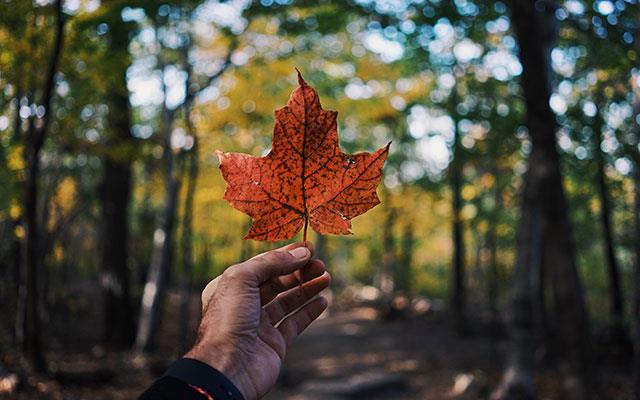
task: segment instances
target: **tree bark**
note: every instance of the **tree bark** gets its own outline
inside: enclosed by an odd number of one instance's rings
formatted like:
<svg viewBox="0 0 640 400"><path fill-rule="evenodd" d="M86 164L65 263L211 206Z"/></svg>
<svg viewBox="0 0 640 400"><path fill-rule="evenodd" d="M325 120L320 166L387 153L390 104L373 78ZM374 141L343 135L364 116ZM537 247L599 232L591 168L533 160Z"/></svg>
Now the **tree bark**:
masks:
<svg viewBox="0 0 640 400"><path fill-rule="evenodd" d="M62 8L62 0L57 0L54 4L56 22L55 33L49 66L45 79L41 103L45 110L43 118L35 121L35 116L30 117L28 135L24 149L25 168L24 207L23 225L25 234L23 257L23 268L25 272L25 284L20 293L20 300L24 305L18 308L23 314L19 320L24 325L22 343L23 352L33 368L40 372L46 371L46 366L41 337L40 309L38 276L40 256L39 230L37 214L38 194L38 183L40 171L39 159L41 150L47 135L52 112L52 101L55 84L55 76L57 72L63 44L65 20Z"/></svg>
<svg viewBox="0 0 640 400"><path fill-rule="evenodd" d="M610 310L613 321L612 325L614 333L614 338L618 340L623 340L624 334L624 310L619 268L615 253L613 233L613 228L611 222L611 205L607 187L605 171L606 165L604 151L600 148L603 141L602 124L602 116L596 115L597 121L594 125L595 144L594 149L598 171L597 170L598 192L601 205L601 212L600 214L602 227L604 251L608 270L609 286Z"/></svg>
<svg viewBox="0 0 640 400"><path fill-rule="evenodd" d="M485 240L489 255L487 274L487 298L489 307L490 319L490 329L492 341L496 341L498 334L498 328L500 321L500 317L498 309L498 296L499 284L498 286L499 272L497 250L497 228L499 221L499 216L502 203L501 188L499 184L499 177L498 168L493 168L493 174L495 182L494 193L494 203L490 221Z"/></svg>
<svg viewBox="0 0 640 400"><path fill-rule="evenodd" d="M104 171L101 186L102 212L103 224L102 231L102 270L101 283L104 299L104 342L108 345L127 347L131 345L134 335L134 325L130 286L130 275L128 265L128 248L129 228L128 223L131 180L131 171L130 164L126 161L113 160L107 156L104 162ZM128 107L123 104L118 105L111 103L110 112L118 114L113 116L111 120L120 118L128 112ZM123 121L123 133L129 130L128 123ZM127 104L129 99L123 99Z"/></svg>
<svg viewBox="0 0 640 400"><path fill-rule="evenodd" d="M148 352L154 350L156 334L159 326L166 288L167 280L173 253L173 238L176 212L180 182L178 171L180 170L175 164L176 160L171 148L171 135L173 123L173 112L167 109L164 104L163 112L164 159L166 164L165 179L165 186L166 190L164 205L158 226L154 233L152 257L143 294L137 333L135 343L135 352Z"/></svg>
<svg viewBox="0 0 640 400"><path fill-rule="evenodd" d="M634 373L633 377L634 385L634 400L640 400L640 153L636 158L634 173L634 187L635 191L634 206L634 226L635 230L634 251L634 265L633 278L634 284L633 289L634 291L632 301L633 313L632 317L633 329L634 357ZM640 115L640 102L637 110L636 115Z"/></svg>
<svg viewBox="0 0 640 400"><path fill-rule="evenodd" d="M102 206L102 224L101 286L103 291L104 313L103 341L107 346L128 347L132 344L134 336L134 314L131 298L129 260L129 208L131 189L131 161L129 155L134 145L131 130L129 94L126 83L126 70L128 63L122 63L122 69L112 72L117 75L117 84L107 100L109 107L108 123L110 136L108 141L110 148L117 150L106 154L104 161L104 168L100 191ZM118 53L128 52L129 38L129 30L119 24L112 26L111 50Z"/></svg>
<svg viewBox="0 0 640 400"><path fill-rule="evenodd" d="M188 178L185 199L182 233L182 262L180 312L181 319L180 332L180 340L181 348L186 351L188 348L190 312L189 306L193 282L193 274L194 270L193 261L193 215L194 197L199 167L199 158L197 138L194 134L194 144L189 154L189 160Z"/></svg>
<svg viewBox="0 0 640 400"><path fill-rule="evenodd" d="M465 281L465 253L464 230L461 214L462 208L462 198L461 194L462 182L462 162L460 152L460 139L456 121L454 121L454 131L453 158L451 166L451 176L450 176L452 196L452 239L453 243L452 276L452 297L451 301L453 314L454 328L459 334L465 334L467 331L466 304Z"/></svg>
<svg viewBox="0 0 640 400"><path fill-rule="evenodd" d="M189 52L189 45L183 48L183 53L187 78L185 81L185 101L182 107L187 134L193 138L193 145L187 156L189 165L187 186L184 204L184 210L182 230L182 242L181 246L182 254L182 264L181 286L180 313L181 319L179 340L181 349L185 352L188 348L190 313L190 301L193 282L194 265L193 264L193 213L194 199L199 168L199 146L197 134L191 119L191 109L194 97L190 90L192 78L192 70L188 60ZM191 41L191 37L189 37L189 44Z"/></svg>
<svg viewBox="0 0 640 400"><path fill-rule="evenodd" d="M412 221L410 221L405 224L401 242L401 248L400 261L395 269L396 275L394 279L396 286L396 290L403 291L406 295L410 296L412 292L412 267L414 243L414 225Z"/></svg>
<svg viewBox="0 0 640 400"><path fill-rule="evenodd" d="M636 124L635 133L636 142L631 150L631 154L634 159L634 214L634 259L633 282L633 295L631 300L632 314L632 334L634 354L633 368L634 396L634 400L640 400L640 153L638 150L640 130ZM635 77L632 73L630 87L635 88L634 93L633 116L636 120L640 115L640 90L637 84L640 78L636 72ZM640 30L636 33L635 48L640 52Z"/></svg>
<svg viewBox="0 0 640 400"><path fill-rule="evenodd" d="M383 233L383 242L382 269L380 279L380 289L386 302L390 302L392 298L395 287L394 276L395 264L396 260L395 253L395 246L393 234L393 228L395 220L395 210L388 204Z"/></svg>
<svg viewBox="0 0 640 400"><path fill-rule="evenodd" d="M539 182L532 177L534 171L530 170L526 174L517 240L517 255L513 282L514 286L512 307L513 317L510 328L511 332L510 356L499 388L491 399L520 400L536 399L534 379L535 360L534 356L535 350L535 318L534 311L537 289L534 284L538 281L535 277L541 265L541 253L540 244L542 228L540 223L541 211L536 198L536 193L539 189Z"/></svg>
<svg viewBox="0 0 640 400"><path fill-rule="evenodd" d="M513 0L512 17L519 46L519 58L523 67L522 84L527 110L527 124L532 144L532 152L529 158L528 186L523 205L529 200L533 209L539 209L542 225L542 230L534 235L540 235L542 255L552 286L557 330L556 335L562 344L558 358L561 362L560 369L565 378L563 384L565 391L564 398L575 399L592 398L596 393L596 377L591 350L590 326L583 294L583 290L576 263L570 224L560 169L560 160L556 147L556 133L557 127L554 115L550 108L551 81L550 52L557 34L557 22L554 15L556 7L553 3L543 3L532 0Z"/></svg>

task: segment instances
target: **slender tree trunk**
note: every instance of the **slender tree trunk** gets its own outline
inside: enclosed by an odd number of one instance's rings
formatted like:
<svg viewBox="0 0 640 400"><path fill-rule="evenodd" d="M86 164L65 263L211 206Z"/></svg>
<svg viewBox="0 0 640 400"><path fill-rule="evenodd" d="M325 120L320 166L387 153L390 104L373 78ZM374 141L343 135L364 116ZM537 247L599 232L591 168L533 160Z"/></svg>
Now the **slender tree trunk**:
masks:
<svg viewBox="0 0 640 400"><path fill-rule="evenodd" d="M24 353L34 369L42 372L46 371L46 366L41 337L40 309L38 273L40 257L39 230L37 214L38 194L38 183L40 171L39 159L41 150L47 135L52 112L52 101L56 75L62 50L65 20L62 7L62 0L57 0L53 5L56 16L56 25L53 46L50 56L50 61L43 88L42 105L45 109L45 114L42 119L36 120L34 115L29 121L29 129L24 151L25 168L24 209L23 225L25 233L23 257L23 268L25 272L25 284L20 293L20 300L24 305L18 308L24 313L20 319L24 326L23 341L22 345Z"/></svg>
<svg viewBox="0 0 640 400"><path fill-rule="evenodd" d="M154 212L151 205L152 189L150 182L153 174L153 159L144 160L142 181L145 183L144 188L144 192L141 203L138 221L139 229L138 235L144 238L137 247L136 252L136 264L137 266L134 279L135 285L143 286L146 282L153 245L153 233L155 229L156 220Z"/></svg>
<svg viewBox="0 0 640 400"><path fill-rule="evenodd" d="M187 350L189 329L190 313L189 305L193 283L193 274L194 270L193 261L193 215L194 197L199 167L199 162L198 143L197 138L194 134L194 144L189 154L188 182L186 191L182 232L182 263L180 312L181 318L180 342L182 350Z"/></svg>
<svg viewBox="0 0 640 400"><path fill-rule="evenodd" d="M191 119L191 109L194 97L190 91L192 76L192 70L188 60L189 52L189 45L183 48L183 53L187 75L185 82L185 101L183 105L184 118L186 127L187 134L193 139L193 145L187 156L189 165L188 174L188 181L186 190L182 232L182 273L180 309L181 320L180 329L180 340L181 348L186 351L188 346L188 339L190 316L190 309L189 307L193 282L194 265L193 264L193 216L194 198L199 168L199 143L197 135ZM191 41L191 37L189 37L189 44Z"/></svg>
<svg viewBox="0 0 640 400"><path fill-rule="evenodd" d="M633 295L631 300L632 314L632 334L634 354L634 360L633 364L634 372L633 376L634 388L634 400L640 400L640 153L638 150L640 130L636 125L635 133L636 141L633 147L631 154L634 159L634 205L634 257L633 286ZM636 120L640 117L640 90L637 84L640 77L637 72L631 76L630 83L630 87L635 88L634 93L633 115ZM636 33L635 47L640 52L640 30Z"/></svg>
<svg viewBox="0 0 640 400"><path fill-rule="evenodd" d="M394 276L395 264L396 260L395 253L395 247L393 233L393 229L396 216L395 215L395 211L389 204L387 211L385 222L383 229L383 246L382 267L380 283L380 288L385 299L389 301L392 299L395 287Z"/></svg>
<svg viewBox="0 0 640 400"><path fill-rule="evenodd" d="M605 170L606 166L604 153L601 148L601 144L603 140L602 125L602 120L600 115L598 115L596 124L594 124L595 143L594 150L598 169L597 173L598 189L598 193L601 205L601 212L600 214L602 227L604 251L608 270L610 306L610 310L613 321L614 338L618 340L624 340L624 314L622 290L620 283L620 276L618 263L615 254L613 232L613 228L611 222L611 205L606 182Z"/></svg>
<svg viewBox="0 0 640 400"><path fill-rule="evenodd" d="M487 295L490 317L490 328L491 336L493 340L497 339L500 317L498 309L498 292L499 286L498 284L499 272L497 252L497 226L499 222L499 213L502 206L502 200L497 167L493 173L495 179L494 196L494 204L485 240L489 255L489 259L487 271L488 275L487 280Z"/></svg>
<svg viewBox="0 0 640 400"><path fill-rule="evenodd" d="M414 225L412 221L410 221L405 224L401 242L401 248L400 261L395 269L396 273L396 277L394 280L396 283L397 290L399 290L410 296L412 292L412 267L414 243Z"/></svg>
<svg viewBox="0 0 640 400"><path fill-rule="evenodd" d="M520 50L519 57L523 67L522 84L527 110L527 124L532 143L532 153L529 159L528 183L533 207L539 208L542 225L541 235L542 257L547 268L554 296L554 308L558 331L555 336L561 341L560 370L565 378L563 384L564 398L573 399L591 398L596 395L596 377L591 350L590 326L573 247L571 229L561 176L559 156L556 147L556 121L548 102L551 92L550 52L557 34L557 22L554 16L555 3L539 3L533 0L513 0L512 17Z"/></svg>
<svg viewBox="0 0 640 400"><path fill-rule="evenodd" d="M173 239L175 219L180 182L177 171L181 168L176 168L174 156L170 147L170 139L173 116L165 116L164 120L165 140L165 159L166 163L165 184L166 190L164 206L158 226L154 233L154 244L151 261L143 294L140 316L135 344L135 350L139 352L145 352L153 350L155 346L155 339L159 324L166 288L167 280L173 253ZM173 114L167 110L164 114Z"/></svg>
<svg viewBox="0 0 640 400"><path fill-rule="evenodd" d="M640 154L636 159L634 173L634 187L635 191L634 204L634 226L635 230L634 251L634 267L633 278L634 284L633 289L634 291L632 301L633 315L632 315L634 351L634 400L640 400ZM640 101L637 110L636 115L640 115Z"/></svg>
<svg viewBox="0 0 640 400"><path fill-rule="evenodd" d="M154 232L152 256L146 283L144 288L135 346L135 352L149 352L155 348L155 340L161 316L164 300L167 280L173 254L173 238L176 212L180 183L180 167L175 163L181 159L175 156L171 147L171 138L175 112L167 108L166 101L167 90L163 83L164 100L161 113L162 117L163 157L165 164L165 200L158 227ZM158 68L164 73L165 66L162 60Z"/></svg>
<svg viewBox="0 0 640 400"><path fill-rule="evenodd" d="M461 194L462 184L462 163L460 151L460 141L459 132L456 125L454 127L453 160L451 166L451 174L450 178L451 182L452 200L452 229L453 251L452 269L453 274L452 279L452 299L451 299L453 315L454 325L455 330L460 334L465 334L467 331L466 304L465 281L465 253L464 230L461 213L462 209L462 198Z"/></svg>

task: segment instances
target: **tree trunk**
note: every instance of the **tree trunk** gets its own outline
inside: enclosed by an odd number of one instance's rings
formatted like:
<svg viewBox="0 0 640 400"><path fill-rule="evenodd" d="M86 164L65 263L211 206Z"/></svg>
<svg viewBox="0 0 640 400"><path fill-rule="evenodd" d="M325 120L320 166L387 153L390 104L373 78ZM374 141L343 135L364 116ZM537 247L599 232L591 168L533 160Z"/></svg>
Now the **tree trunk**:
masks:
<svg viewBox="0 0 640 400"><path fill-rule="evenodd" d="M486 235L485 243L488 250L489 256L487 272L487 298L489 307L490 319L490 329L492 341L496 341L498 334L498 329L500 318L498 307L498 291L499 287L498 282L499 276L499 272L497 252L497 226L499 222L499 215L502 204L501 190L499 183L498 169L494 168L493 174L495 179L494 196L494 202L493 209L491 213L491 220Z"/></svg>
<svg viewBox="0 0 640 400"><path fill-rule="evenodd" d="M461 187L462 189L462 162L460 152L460 138L456 123L454 126L453 158L451 166L452 214L452 230L453 252L452 268L453 272L452 281L452 300L451 298L454 325L454 329L460 334L465 334L467 331L466 306L465 281L465 250L463 221L461 216L462 206Z"/></svg>
<svg viewBox="0 0 640 400"><path fill-rule="evenodd" d="M536 278L541 262L541 251L540 247L541 233L541 211L536 198L536 191L540 189L538 185L539 181L533 179L533 171L529 170L525 177L525 185L517 239L517 255L513 282L514 286L512 307L513 313L513 319L510 326L511 332L510 356L500 386L491 399L520 400L535 399L534 371L535 367L535 328L534 324L535 320L534 309L537 290L535 286Z"/></svg>
<svg viewBox="0 0 640 400"><path fill-rule="evenodd" d="M180 182L177 172L181 168L176 168L174 156L170 147L170 139L173 117L165 116L164 121L165 141L165 159L166 163L165 184L166 190L164 206L158 226L154 233L154 244L151 261L147 277L147 281L144 288L140 315L135 345L135 350L139 352L145 352L153 350L155 346L155 339L161 315L162 304L164 300L167 279L173 253L173 239L176 211ZM170 111L166 110L165 115L172 115Z"/></svg>
<svg viewBox="0 0 640 400"><path fill-rule="evenodd" d="M120 76L119 87L115 88L108 101L109 107L108 121L110 133L109 145L119 151L106 154L104 162L104 169L100 192L102 205L102 264L101 281L104 303L104 326L103 337L104 343L110 346L128 347L132 344L134 336L134 314L131 301L130 274L128 263L129 255L129 208L131 188L131 162L128 156L133 146L130 125L130 107L126 82L126 70L116 71ZM113 51L128 51L128 35L114 31L112 43Z"/></svg>
<svg viewBox="0 0 640 400"><path fill-rule="evenodd" d="M187 350L188 348L190 313L189 305L193 283L193 273L194 269L193 262L193 215L194 197L199 166L198 140L193 131L194 144L189 154L189 159L188 182L186 191L182 232L182 263L180 313L181 318L180 331L180 342L182 350Z"/></svg>
<svg viewBox="0 0 640 400"><path fill-rule="evenodd" d="M635 237L634 244L634 275L633 273L634 284L633 288L634 292L632 300L633 313L632 317L633 329L634 353L634 396L635 400L640 400L640 154L636 160L634 174L634 187L635 191L634 212ZM636 115L640 115L640 107L638 107Z"/></svg>
<svg viewBox="0 0 640 400"><path fill-rule="evenodd" d="M554 15L556 7L551 3L540 3L533 0L513 0L512 17L520 50L519 57L523 67L522 84L527 110L527 124L532 143L532 153L529 159L528 188L534 209L539 209L542 223L541 238L542 256L548 271L554 297L554 308L558 331L555 336L560 340L562 353L557 358L563 362L559 367L565 378L563 386L566 392L563 398L580 399L595 396L595 373L591 350L590 326L571 238L571 228L562 181L559 156L556 147L556 124L555 117L549 106L551 83L550 50L557 35L557 22Z"/></svg>
<svg viewBox="0 0 640 400"><path fill-rule="evenodd" d="M604 250L608 271L609 284L610 310L612 318L613 338L617 340L624 340L624 319L623 298L621 289L619 268L615 253L613 233L613 228L611 222L611 206L606 183L605 170L606 166L604 153L601 148L601 143L603 142L602 123L602 116L596 115L597 121L594 125L595 144L594 149L598 171L597 170L598 192L601 205L601 218Z"/></svg>
<svg viewBox="0 0 640 400"><path fill-rule="evenodd" d="M194 97L190 91L192 76L192 70L188 60L189 50L188 45L183 48L183 53L187 75L185 82L185 101L182 107L183 111L187 134L193 138L193 145L188 155L189 168L188 171L188 182L186 190L183 220L182 235L182 268L181 282L180 317L181 319L179 340L181 349L185 352L188 348L188 342L190 315L190 301L193 282L194 265L193 264L193 214L194 198L199 168L199 143L197 135L191 119L191 109ZM189 45L192 39L189 36Z"/></svg>
<svg viewBox="0 0 640 400"><path fill-rule="evenodd" d="M402 236L400 261L395 269L396 275L394 279L396 286L396 290L401 291L410 296L412 292L412 267L414 243L414 225L412 221L410 221L405 224Z"/></svg>
<svg viewBox="0 0 640 400"><path fill-rule="evenodd" d="M394 277L395 261L395 247L393 233L393 228L395 220L395 210L388 204L385 222L383 229L383 244L382 269L380 279L380 289L386 302L387 301L391 301L395 287Z"/></svg>
<svg viewBox="0 0 640 400"><path fill-rule="evenodd" d="M65 19L62 8L62 0L57 0L54 4L56 19L55 37L49 65L42 94L42 105L45 109L45 113L42 119L34 120L36 116L30 116L28 137L25 143L24 154L25 165L24 212L23 224L25 235L24 241L23 264L25 283L20 294L20 300L23 305L18 309L23 313L19 322L24 324L22 342L23 352L35 370L42 372L46 371L46 366L41 337L41 330L39 302L39 287L38 276L40 256L39 230L37 214L38 194L38 184L40 169L39 159L41 150L47 134L52 112L52 100L55 83L55 76L57 72L63 44Z"/></svg>
<svg viewBox="0 0 640 400"><path fill-rule="evenodd" d="M161 316L165 294L167 281L173 253L173 238L176 212L180 183L180 169L175 162L180 160L175 156L171 147L171 138L175 112L167 108L166 101L167 88L165 87L163 77L163 89L164 99L161 112L162 118L163 156L165 164L165 196L164 207L159 220L158 228L154 231L152 256L143 293L141 308L135 345L135 352L149 352L155 348L155 340ZM165 66L160 56L159 69L164 73Z"/></svg>
<svg viewBox="0 0 640 400"><path fill-rule="evenodd" d="M632 333L634 353L634 360L633 364L634 372L633 378L634 386L634 400L640 400L640 153L638 150L639 140L634 145L631 153L634 159L634 208L634 249L633 296L631 300L632 304ZM634 87L634 94L633 115L636 120L640 115L640 90L637 85L639 77L637 73L632 75L630 87ZM635 46L637 51L640 51L640 31L637 31L635 39ZM640 130L637 125L634 131L637 141L640 134Z"/></svg>

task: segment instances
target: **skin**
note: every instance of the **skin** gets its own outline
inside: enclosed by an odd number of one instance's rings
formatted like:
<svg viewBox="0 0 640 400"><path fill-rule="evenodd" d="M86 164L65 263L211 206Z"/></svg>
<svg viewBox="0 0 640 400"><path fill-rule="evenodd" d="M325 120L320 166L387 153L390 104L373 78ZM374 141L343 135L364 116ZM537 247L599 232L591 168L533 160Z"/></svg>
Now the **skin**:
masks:
<svg viewBox="0 0 640 400"><path fill-rule="evenodd" d="M221 275L209 283L202 293L203 315L196 344L185 356L207 363L228 377L242 393L246 400L258 399L264 396L276 382L285 354L297 336L327 308L327 299L317 295L329 285L331 279L322 261L313 259L313 245L309 242L293 244L260 254L244 262L230 267ZM300 286L300 276L303 282Z"/></svg>

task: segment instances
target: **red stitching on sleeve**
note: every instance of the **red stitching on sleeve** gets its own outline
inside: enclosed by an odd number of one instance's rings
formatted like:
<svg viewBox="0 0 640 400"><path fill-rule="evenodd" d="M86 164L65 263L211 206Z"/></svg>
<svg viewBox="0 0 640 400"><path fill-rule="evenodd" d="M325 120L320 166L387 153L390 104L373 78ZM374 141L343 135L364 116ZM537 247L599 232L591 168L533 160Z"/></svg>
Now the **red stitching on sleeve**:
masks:
<svg viewBox="0 0 640 400"><path fill-rule="evenodd" d="M215 398L213 397L203 389L199 387L193 385L189 385L191 388L195 390L202 395L208 400L215 400Z"/></svg>

